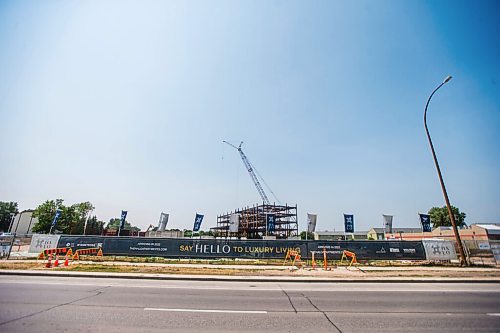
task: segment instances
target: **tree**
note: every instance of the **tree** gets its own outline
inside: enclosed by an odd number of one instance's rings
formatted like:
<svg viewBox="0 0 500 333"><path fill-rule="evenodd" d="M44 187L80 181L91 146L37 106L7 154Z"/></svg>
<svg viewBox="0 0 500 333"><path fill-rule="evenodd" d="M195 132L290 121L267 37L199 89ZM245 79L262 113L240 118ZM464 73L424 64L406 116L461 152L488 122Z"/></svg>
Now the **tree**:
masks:
<svg viewBox="0 0 500 333"><path fill-rule="evenodd" d="M38 218L38 222L33 226L33 232L40 233L49 233L50 229L51 229L52 221L58 208L60 209L64 208L63 204L63 199L58 199L54 200L48 200L42 204L37 207L33 213L33 217Z"/></svg>
<svg viewBox="0 0 500 333"><path fill-rule="evenodd" d="M87 235L101 235L105 224L103 221L99 221L96 216L90 217L87 223L87 227L85 233Z"/></svg>
<svg viewBox="0 0 500 333"><path fill-rule="evenodd" d="M83 234L84 225L88 215L94 208L90 202L86 202L75 204L71 206L65 206L63 203L64 199L58 199L54 200L48 200L36 208L33 214L33 216L38 218L38 221L33 228L33 232L45 233L49 233L52 223L57 209L61 212L55 228L54 232L57 230L65 234Z"/></svg>
<svg viewBox="0 0 500 333"><path fill-rule="evenodd" d="M441 226L451 226L451 223L448 211L446 206L441 207L432 207L428 212L431 218L431 221L433 225L433 229ZM451 206L451 209L454 216L456 224L458 228L466 227L465 219L466 217L466 213L460 212L457 207Z"/></svg>
<svg viewBox="0 0 500 333"><path fill-rule="evenodd" d="M63 233L68 234L83 234L84 227L85 223L90 212L94 209L93 205L89 202L83 202L81 203L75 204L70 207L65 207L65 211L61 214L61 218L60 229Z"/></svg>
<svg viewBox="0 0 500 333"><path fill-rule="evenodd" d="M300 239L305 240L306 238L306 234L307 236L307 240L314 240L314 233L310 232L302 231L300 234Z"/></svg>
<svg viewBox="0 0 500 333"><path fill-rule="evenodd" d="M110 219L106 228L109 229L111 229L118 230L121 222L121 219L119 218L113 218L111 219ZM123 230L140 231L140 228L136 227L133 227L126 219L125 222Z"/></svg>
<svg viewBox="0 0 500 333"><path fill-rule="evenodd" d="M12 219L13 216L18 213L18 206L17 202L0 202L0 231L2 231L7 232L10 226Z"/></svg>

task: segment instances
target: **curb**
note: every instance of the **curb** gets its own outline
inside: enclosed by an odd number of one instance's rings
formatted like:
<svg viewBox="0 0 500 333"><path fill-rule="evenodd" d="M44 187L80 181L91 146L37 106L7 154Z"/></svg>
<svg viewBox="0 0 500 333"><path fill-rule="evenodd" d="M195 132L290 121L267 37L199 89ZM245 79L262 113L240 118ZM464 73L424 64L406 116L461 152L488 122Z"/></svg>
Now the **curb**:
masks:
<svg viewBox="0 0 500 333"><path fill-rule="evenodd" d="M460 278L408 278L404 279L400 278L385 278L375 279L371 278L365 279L316 278L304 277L244 276L190 275L171 275L149 274L112 273L78 272L55 272L12 270L0 270L0 275L13 276L30 276L53 277L67 277L90 278L113 279L159 280L188 281L204 281L237 282L270 282L293 283L500 283L500 279L482 279Z"/></svg>

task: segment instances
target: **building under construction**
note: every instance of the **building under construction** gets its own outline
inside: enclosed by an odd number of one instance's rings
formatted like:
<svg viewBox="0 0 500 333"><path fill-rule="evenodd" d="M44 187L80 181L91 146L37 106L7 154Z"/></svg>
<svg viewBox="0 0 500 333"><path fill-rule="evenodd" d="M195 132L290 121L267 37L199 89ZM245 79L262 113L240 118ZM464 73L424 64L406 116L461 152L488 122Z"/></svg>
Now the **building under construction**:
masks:
<svg viewBox="0 0 500 333"><path fill-rule="evenodd" d="M262 203L264 204L238 209L232 212L217 216L217 226L211 229L217 237L231 237L253 239L261 239L265 236L274 236L278 239L285 239L298 236L297 206L279 205Z"/></svg>

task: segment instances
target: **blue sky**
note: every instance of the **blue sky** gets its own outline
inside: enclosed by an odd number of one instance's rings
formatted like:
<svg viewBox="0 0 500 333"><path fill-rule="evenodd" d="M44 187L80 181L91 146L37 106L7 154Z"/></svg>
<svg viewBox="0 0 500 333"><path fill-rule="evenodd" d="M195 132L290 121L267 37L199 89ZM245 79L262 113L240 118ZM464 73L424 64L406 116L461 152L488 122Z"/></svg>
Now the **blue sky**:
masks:
<svg viewBox="0 0 500 333"><path fill-rule="evenodd" d="M318 230L343 230L342 213L354 213L356 230L382 225L382 214L394 214L394 226L418 226L417 214L444 203L423 126L423 110L429 94L449 74L454 78L434 96L429 108L428 122L452 203L467 213L467 223L500 222L500 42L499 3L495 1L23 1L0 1L0 201L18 201L21 209L33 208L47 199L64 198L67 204L91 200L98 217L106 221L127 209L131 223L146 228L150 223L156 225L161 211L171 213L170 228L191 228L196 212L205 214L204 230L216 225L216 215L261 201L236 151L221 141L244 142L244 151L282 203L298 204L300 230L305 228L306 213L318 213Z"/></svg>

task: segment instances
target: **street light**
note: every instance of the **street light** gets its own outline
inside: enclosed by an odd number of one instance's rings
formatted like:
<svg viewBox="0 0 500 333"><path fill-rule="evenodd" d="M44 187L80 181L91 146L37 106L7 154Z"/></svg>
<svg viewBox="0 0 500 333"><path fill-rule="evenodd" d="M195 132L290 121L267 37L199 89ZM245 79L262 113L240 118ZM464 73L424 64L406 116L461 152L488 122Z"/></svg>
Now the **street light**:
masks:
<svg viewBox="0 0 500 333"><path fill-rule="evenodd" d="M438 162L433 144L430 136L426 121L427 109L431 99L436 92L445 84L451 80L452 76L447 76L444 80L431 94L428 99L427 103L425 107L424 116L424 124L429 143L433 156L438 175L445 200L450 219L455 236L458 245L460 256L460 261L461 265L468 265L465 255L463 247L457 227L454 215L452 211L447 192L445 186L444 182Z"/></svg>

